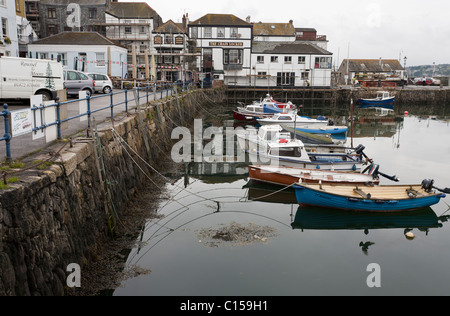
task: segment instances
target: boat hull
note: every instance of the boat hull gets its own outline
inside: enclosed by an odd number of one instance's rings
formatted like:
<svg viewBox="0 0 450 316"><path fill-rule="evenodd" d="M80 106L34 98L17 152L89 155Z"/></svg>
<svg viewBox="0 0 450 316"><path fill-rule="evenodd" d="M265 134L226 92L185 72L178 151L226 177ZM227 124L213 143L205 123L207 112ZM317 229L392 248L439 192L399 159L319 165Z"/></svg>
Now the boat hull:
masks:
<svg viewBox="0 0 450 316"><path fill-rule="evenodd" d="M377 184L379 183L379 179L373 179L372 176L365 174L350 172L329 171L313 169L309 169L289 167L275 167L269 166L249 165L249 175L250 179L261 182L269 183L278 185L289 186L293 184L301 182L304 183L319 183L319 181L323 183L338 184L336 183L347 184L364 184L370 182Z"/></svg>
<svg viewBox="0 0 450 316"><path fill-rule="evenodd" d="M345 126L321 126L323 127L317 126L295 126L295 131L297 131L315 134L329 134L333 135L340 134L345 134L349 128ZM294 127L289 124L285 124L282 126L288 129L288 130L294 132Z"/></svg>
<svg viewBox="0 0 450 316"><path fill-rule="evenodd" d="M256 122L257 119L265 118L270 117L266 114L245 112L235 111L233 111L233 119L239 121Z"/></svg>
<svg viewBox="0 0 450 316"><path fill-rule="evenodd" d="M358 102L360 108L382 108L389 109L393 110L394 105L395 97L385 99L381 100L369 99L359 99Z"/></svg>
<svg viewBox="0 0 450 316"><path fill-rule="evenodd" d="M390 198L386 199L372 198L362 198L346 195L333 194L326 191L315 188L311 188L306 185L299 184L293 186L296 194L297 200L300 205L324 207L345 210L375 212L393 212L408 211L431 206L438 203L442 197L445 197L445 194L429 194L422 197L412 198ZM387 187L394 187L392 186L384 186Z"/></svg>

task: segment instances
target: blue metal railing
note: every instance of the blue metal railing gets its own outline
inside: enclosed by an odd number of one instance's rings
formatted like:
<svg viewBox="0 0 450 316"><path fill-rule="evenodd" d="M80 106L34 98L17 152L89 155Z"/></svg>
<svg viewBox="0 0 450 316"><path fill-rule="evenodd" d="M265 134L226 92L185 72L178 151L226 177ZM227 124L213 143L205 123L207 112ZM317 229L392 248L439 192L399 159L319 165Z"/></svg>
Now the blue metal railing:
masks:
<svg viewBox="0 0 450 316"><path fill-rule="evenodd" d="M86 98L79 99L60 102L59 98L56 99L54 104L35 106L31 108L32 114L35 124L32 132L42 131L49 127L57 125L57 139L60 140L62 139L61 127L62 123L68 122L74 119L87 116L88 126L90 130L90 119L92 114L109 109L112 121L114 121L114 109L118 106L125 105L125 112L128 112L129 108L130 102L141 104L143 98L148 105L149 101L157 100L157 92L160 92L160 98L171 96L177 93L174 89L177 89L181 92L187 91L193 88L192 84L174 83L153 84L150 86L134 88L130 90L125 90L117 92L112 91L108 94L104 95L92 96L88 94ZM5 133L0 141L5 141L6 145L6 157L7 161L12 161L10 143L12 136L10 132L10 121L11 113L8 109L8 105L4 103L4 110L0 114L4 117ZM63 119L61 119L61 106L74 103L86 100L87 105L87 109L85 113L81 113L77 115ZM42 119L42 109L55 107L56 113L56 121L37 126L37 111L39 111ZM102 105L98 108L92 110L92 101L96 99L108 99L104 106ZM118 99L119 95L123 95L123 101ZM134 91L136 91L136 97L134 97ZM132 98L128 95L132 93Z"/></svg>

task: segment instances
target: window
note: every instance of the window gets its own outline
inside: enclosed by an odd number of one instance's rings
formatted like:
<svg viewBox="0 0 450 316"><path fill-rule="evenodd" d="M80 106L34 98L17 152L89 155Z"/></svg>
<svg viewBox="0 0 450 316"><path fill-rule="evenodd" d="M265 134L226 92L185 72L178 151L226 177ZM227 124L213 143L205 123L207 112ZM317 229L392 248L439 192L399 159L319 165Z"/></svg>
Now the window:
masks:
<svg viewBox="0 0 450 316"><path fill-rule="evenodd" d="M292 62L292 56L285 56L284 59L284 63L287 64L291 64Z"/></svg>
<svg viewBox="0 0 450 316"><path fill-rule="evenodd" d="M205 27L204 30L204 38L212 38L212 28L210 27Z"/></svg>
<svg viewBox="0 0 450 316"><path fill-rule="evenodd" d="M277 86L294 86L295 84L295 73L293 72L278 72L277 75Z"/></svg>
<svg viewBox="0 0 450 316"><path fill-rule="evenodd" d="M332 58L330 57L316 57L315 60L315 68L324 69L331 69Z"/></svg>
<svg viewBox="0 0 450 316"><path fill-rule="evenodd" d="M81 80L81 78L77 72L69 71L67 73L67 80Z"/></svg>
<svg viewBox="0 0 450 316"><path fill-rule="evenodd" d="M218 27L217 30L217 38L224 38L225 36L225 28L223 27Z"/></svg>
<svg viewBox="0 0 450 316"><path fill-rule="evenodd" d="M162 36L155 36L154 39L154 44L162 44Z"/></svg>
<svg viewBox="0 0 450 316"><path fill-rule="evenodd" d="M140 45L140 53L145 54L147 47L147 45Z"/></svg>
<svg viewBox="0 0 450 316"><path fill-rule="evenodd" d="M165 44L172 44L173 42L173 36L171 35L165 35Z"/></svg>
<svg viewBox="0 0 450 316"><path fill-rule="evenodd" d="M265 79L267 75L267 72L258 72L257 74L257 78L260 79Z"/></svg>
<svg viewBox="0 0 450 316"><path fill-rule="evenodd" d="M57 56L57 60L59 63L60 61L63 66L67 66L67 54L65 53L58 53Z"/></svg>
<svg viewBox="0 0 450 316"><path fill-rule="evenodd" d="M105 65L105 53L96 53L96 63L97 67L104 67Z"/></svg>
<svg viewBox="0 0 450 316"><path fill-rule="evenodd" d="M89 19L96 19L97 17L97 8L89 8Z"/></svg>
<svg viewBox="0 0 450 316"><path fill-rule="evenodd" d="M2 32L3 36L7 36L8 34L8 20L6 18L2 18Z"/></svg>
<svg viewBox="0 0 450 316"><path fill-rule="evenodd" d="M309 78L309 72L302 72L301 75L301 80L308 80Z"/></svg>
<svg viewBox="0 0 450 316"><path fill-rule="evenodd" d="M125 26L125 34L131 34L132 32L132 27L130 26Z"/></svg>
<svg viewBox="0 0 450 316"><path fill-rule="evenodd" d="M299 56L298 59L298 64L305 64L305 56Z"/></svg>
<svg viewBox="0 0 450 316"><path fill-rule="evenodd" d="M264 64L264 56L257 56L257 63L260 64Z"/></svg>
<svg viewBox="0 0 450 316"><path fill-rule="evenodd" d="M0 5L2 6L6 6L6 0L0 0Z"/></svg>
<svg viewBox="0 0 450 316"><path fill-rule="evenodd" d="M278 56L271 56L271 63L278 63Z"/></svg>
<svg viewBox="0 0 450 316"><path fill-rule="evenodd" d="M234 49L227 49L229 50L224 50L224 64L237 65L243 64L242 63L242 50Z"/></svg>
<svg viewBox="0 0 450 316"><path fill-rule="evenodd" d="M48 35L47 33L48 36L55 35L58 33L57 28L57 26L52 24L48 24L47 27L48 33L47 31Z"/></svg>
<svg viewBox="0 0 450 316"><path fill-rule="evenodd" d="M56 8L48 8L48 19L56 19Z"/></svg>
<svg viewBox="0 0 450 316"><path fill-rule="evenodd" d="M238 28L231 28L230 37L233 38L238 38Z"/></svg>
<svg viewBox="0 0 450 316"><path fill-rule="evenodd" d="M163 56L164 60L164 63L166 64L170 64L174 63L172 61L172 56Z"/></svg>
<svg viewBox="0 0 450 316"><path fill-rule="evenodd" d="M175 44L178 45L182 45L184 44L184 40L183 36L179 36L175 37Z"/></svg>
<svg viewBox="0 0 450 316"><path fill-rule="evenodd" d="M146 29L145 26L140 26L139 29L140 34L145 34L146 33Z"/></svg>
<svg viewBox="0 0 450 316"><path fill-rule="evenodd" d="M192 27L191 30L191 38L195 39L198 38L198 28L196 27Z"/></svg>

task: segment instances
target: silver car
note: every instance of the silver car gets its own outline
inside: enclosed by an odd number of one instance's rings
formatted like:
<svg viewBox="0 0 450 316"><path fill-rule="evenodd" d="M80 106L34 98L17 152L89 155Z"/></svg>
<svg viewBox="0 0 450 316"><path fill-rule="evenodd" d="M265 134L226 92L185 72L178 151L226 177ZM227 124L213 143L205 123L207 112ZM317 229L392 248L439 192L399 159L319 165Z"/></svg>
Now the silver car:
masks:
<svg viewBox="0 0 450 316"><path fill-rule="evenodd" d="M107 75L96 73L88 73L88 76L94 80L95 84L95 92L102 92L105 94L109 94L112 90L113 84L111 80Z"/></svg>
<svg viewBox="0 0 450 316"><path fill-rule="evenodd" d="M68 95L78 95L79 91L87 91L92 95L95 91L95 84L92 78L90 78L85 74L79 71L73 70L64 70L64 86L66 90Z"/></svg>

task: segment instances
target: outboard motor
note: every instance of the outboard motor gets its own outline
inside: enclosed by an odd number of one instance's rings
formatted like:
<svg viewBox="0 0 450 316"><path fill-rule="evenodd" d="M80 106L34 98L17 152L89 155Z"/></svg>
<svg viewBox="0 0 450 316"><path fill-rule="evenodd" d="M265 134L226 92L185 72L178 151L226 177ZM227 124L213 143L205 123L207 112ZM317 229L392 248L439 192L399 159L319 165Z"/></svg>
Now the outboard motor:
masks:
<svg viewBox="0 0 450 316"><path fill-rule="evenodd" d="M443 193L450 194L450 188L441 189L434 186L434 180L430 179L424 179L421 184L423 189L427 192L431 192L432 189L435 189Z"/></svg>
<svg viewBox="0 0 450 316"><path fill-rule="evenodd" d="M379 179L379 177L380 175L390 180L395 182L399 182L399 179L394 175L395 176L390 176L379 171L379 165L377 164L372 164L364 170L363 173L368 170L370 171L368 173L370 176L371 174L373 179Z"/></svg>

